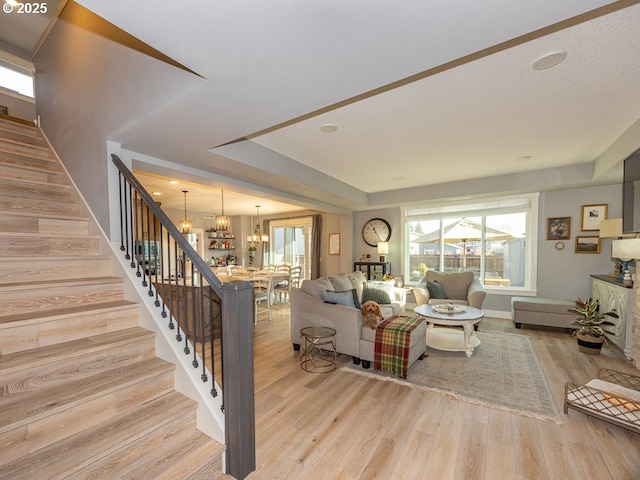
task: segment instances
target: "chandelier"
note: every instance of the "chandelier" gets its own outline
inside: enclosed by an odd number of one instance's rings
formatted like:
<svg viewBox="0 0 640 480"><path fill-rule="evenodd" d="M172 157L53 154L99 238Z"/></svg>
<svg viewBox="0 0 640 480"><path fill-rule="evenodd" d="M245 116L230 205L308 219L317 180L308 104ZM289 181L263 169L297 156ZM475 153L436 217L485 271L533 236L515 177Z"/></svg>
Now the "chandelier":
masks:
<svg viewBox="0 0 640 480"><path fill-rule="evenodd" d="M180 220L179 225L179 229L182 234L191 234L193 225L191 221L187 219L187 213L186 194L189 192L185 190L183 191L184 197L184 219Z"/></svg>
<svg viewBox="0 0 640 480"><path fill-rule="evenodd" d="M260 206L256 204L257 214L257 219L253 234L248 236L247 240L252 243L265 242L269 242L269 237L265 234L261 234L260 222L259 215L259 210Z"/></svg>
<svg viewBox="0 0 640 480"><path fill-rule="evenodd" d="M216 227L218 231L228 231L230 228L230 222L229 217L224 214L224 192L222 188L221 190L222 214L217 216L216 217Z"/></svg>

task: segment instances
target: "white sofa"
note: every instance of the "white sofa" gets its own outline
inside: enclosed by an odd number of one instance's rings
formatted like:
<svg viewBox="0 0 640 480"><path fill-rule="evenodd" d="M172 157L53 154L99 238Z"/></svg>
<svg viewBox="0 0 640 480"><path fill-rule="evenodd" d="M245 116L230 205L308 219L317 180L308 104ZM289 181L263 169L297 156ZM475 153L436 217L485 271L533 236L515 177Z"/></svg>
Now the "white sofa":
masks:
<svg viewBox="0 0 640 480"><path fill-rule="evenodd" d="M347 303L349 295L353 295L352 289L360 302L369 298L372 289L384 289L391 294L390 303L386 304L380 304L384 318L405 312L406 294L404 288L397 288L386 282L368 282L361 272L322 277L315 280L304 280L299 288L292 288L290 295L291 315L291 341L295 350L300 350L300 330L305 327L312 326L321 326L330 327L336 330L336 352L352 356L354 364L359 364L362 356L361 351L361 340L363 336L362 314L358 305L350 306L338 303L326 303L337 299L332 297L339 297ZM373 361L367 353L367 362Z"/></svg>

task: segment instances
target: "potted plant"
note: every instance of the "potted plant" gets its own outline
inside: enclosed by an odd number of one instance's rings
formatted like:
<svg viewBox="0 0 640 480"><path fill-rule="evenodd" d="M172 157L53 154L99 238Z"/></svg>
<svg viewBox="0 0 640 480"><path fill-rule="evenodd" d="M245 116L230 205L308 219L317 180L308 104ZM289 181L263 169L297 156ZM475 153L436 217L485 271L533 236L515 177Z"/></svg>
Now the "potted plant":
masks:
<svg viewBox="0 0 640 480"><path fill-rule="evenodd" d="M257 251L256 247L253 243L249 246L248 250L249 254L249 265L252 266L253 266L255 252Z"/></svg>
<svg viewBox="0 0 640 480"><path fill-rule="evenodd" d="M571 323L580 327L572 333L576 335L579 348L583 353L594 354L599 354L605 339L605 333L614 334L614 332L605 329L606 326L615 326L615 323L607 319L607 317L620 318L614 309L608 312L600 313L600 306L598 301L589 298L584 302L579 297L576 301L576 307L568 311L578 313L578 317Z"/></svg>

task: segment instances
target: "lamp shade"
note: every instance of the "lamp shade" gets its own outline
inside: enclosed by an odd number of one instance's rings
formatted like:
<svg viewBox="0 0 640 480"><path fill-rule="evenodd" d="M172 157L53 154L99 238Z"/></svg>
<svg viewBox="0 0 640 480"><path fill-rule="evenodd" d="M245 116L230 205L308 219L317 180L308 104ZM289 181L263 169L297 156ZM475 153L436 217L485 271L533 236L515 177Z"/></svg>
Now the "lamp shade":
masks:
<svg viewBox="0 0 640 480"><path fill-rule="evenodd" d="M377 251L379 255L387 255L389 252L389 243L387 242L378 242L377 247Z"/></svg>
<svg viewBox="0 0 640 480"><path fill-rule="evenodd" d="M617 258L623 261L629 261L635 259L640 259L640 238L632 238L630 239L626 239L616 240L612 241L612 257Z"/></svg>
<svg viewBox="0 0 640 480"><path fill-rule="evenodd" d="M612 218L601 221L600 225L599 238L618 238L622 236L622 218Z"/></svg>

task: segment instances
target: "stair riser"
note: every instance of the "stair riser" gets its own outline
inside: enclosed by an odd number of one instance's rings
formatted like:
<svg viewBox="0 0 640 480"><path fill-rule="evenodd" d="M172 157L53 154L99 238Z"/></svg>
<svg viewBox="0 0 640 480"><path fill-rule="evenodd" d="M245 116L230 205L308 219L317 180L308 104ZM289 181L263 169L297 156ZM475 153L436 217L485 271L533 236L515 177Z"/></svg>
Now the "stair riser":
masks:
<svg viewBox="0 0 640 480"><path fill-rule="evenodd" d="M25 213L48 215L57 215L71 217L80 215L80 205L76 202L52 202L43 200L39 200L10 197L3 194L0 197L0 209L3 210Z"/></svg>
<svg viewBox="0 0 640 480"><path fill-rule="evenodd" d="M128 342L115 345L111 347L106 346L95 351L91 350L69 357L62 352L58 358L44 358L41 364L31 363L22 369L13 369L8 373L0 373L0 391L12 397L4 397L8 400L15 401L15 398L40 389L54 387L97 375L141 361L151 359L155 357L154 345L155 341L153 336L149 336L135 343Z"/></svg>
<svg viewBox="0 0 640 480"><path fill-rule="evenodd" d="M8 291L0 289L0 302L3 306L0 317L22 314L32 312L46 312L53 313L58 308L92 304L124 299L124 291L122 282L117 284L95 285L78 285L57 287L48 285L41 290L30 289L21 291L13 289Z"/></svg>
<svg viewBox="0 0 640 480"><path fill-rule="evenodd" d="M48 183L54 185L61 185L65 183L65 179L63 175L39 170L27 169L17 166L12 166L0 163L0 178L11 180L17 180L29 182L35 182Z"/></svg>
<svg viewBox="0 0 640 480"><path fill-rule="evenodd" d="M14 261L11 257L4 259L0 257L0 285L10 283L20 283L32 281L38 281L61 280L96 276L101 277L108 276L111 271L110 259L105 257L90 257L58 258L53 257L40 259L32 261L22 259Z"/></svg>
<svg viewBox="0 0 640 480"><path fill-rule="evenodd" d="M168 372L153 377L142 382L133 384L108 394L102 395L60 412L37 420L29 424L18 427L19 435L12 431L8 431L0 436L0 450L4 452L0 459L0 466L20 457L31 454L37 450L105 421L123 414L130 409L170 392L174 389L173 378L173 372ZM13 452L13 456L4 453L8 451Z"/></svg>
<svg viewBox="0 0 640 480"><path fill-rule="evenodd" d="M30 170L48 172L53 174L58 173L62 173L63 169L51 159L35 159L17 155L8 154L4 152L0 152L0 166L10 166L16 168L20 168L26 170Z"/></svg>
<svg viewBox="0 0 640 480"><path fill-rule="evenodd" d="M11 196L17 198L23 198L63 202L69 202L74 200L71 190L68 186L62 185L51 185L23 182L7 179L0 178L0 190L4 196Z"/></svg>
<svg viewBox="0 0 640 480"><path fill-rule="evenodd" d="M8 236L0 236L0 256L26 256L30 255L39 256L66 256L70 255L83 256L97 255L100 249L99 240L96 238L76 238L54 237L23 237L15 236Z"/></svg>
<svg viewBox="0 0 640 480"><path fill-rule="evenodd" d="M49 150L16 143L10 141L6 141L0 137L0 152L6 153L14 155L19 155L31 158L37 158L50 159L54 157Z"/></svg>
<svg viewBox="0 0 640 480"><path fill-rule="evenodd" d="M138 325L138 308L135 306L130 308L101 311L87 315L70 315L58 317L50 320L36 323L22 322L18 325L10 328L0 328L0 356L41 347L53 345L65 341L69 341L133 327Z"/></svg>
<svg viewBox="0 0 640 480"><path fill-rule="evenodd" d="M61 235L88 235L89 231L88 220L79 220L40 218L31 216L7 215L0 214L0 231L5 232L37 233Z"/></svg>
<svg viewBox="0 0 640 480"><path fill-rule="evenodd" d="M33 135L33 132L31 132L26 134L22 132L9 130L5 129L0 123L0 136L4 139L16 143L20 143L25 144L26 147L32 146L34 147L38 147L41 149L48 149L48 146L44 138L37 135Z"/></svg>
<svg viewBox="0 0 640 480"><path fill-rule="evenodd" d="M0 130L7 132L19 133L26 136L38 136L41 134L35 124L30 123L28 124L20 123L2 118L0 118Z"/></svg>

